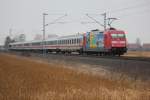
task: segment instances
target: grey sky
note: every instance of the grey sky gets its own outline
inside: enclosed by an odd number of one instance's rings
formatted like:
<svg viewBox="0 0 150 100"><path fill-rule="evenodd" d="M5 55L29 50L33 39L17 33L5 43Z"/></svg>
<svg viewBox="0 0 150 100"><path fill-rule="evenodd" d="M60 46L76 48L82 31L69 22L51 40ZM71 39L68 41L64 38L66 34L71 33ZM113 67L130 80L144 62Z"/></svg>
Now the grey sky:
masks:
<svg viewBox="0 0 150 100"><path fill-rule="evenodd" d="M65 24L53 24L46 27L46 34L54 34L63 35L74 34L78 32L84 32L89 31L89 30L98 28L102 30L104 28L96 24L81 24L81 22L86 21L90 22L91 21L87 16L86 18L85 14L88 13L93 17L99 21L103 23L103 17L99 15L94 15L96 14L100 14L106 12L104 11L110 12L107 17L115 17L119 18L119 20L113 23L113 26L122 30L126 31L128 40L130 42L134 42L138 36L142 41L143 42L150 42L150 31L149 33L150 25L150 0L0 0L0 44L2 44L5 38L8 34L10 28L12 28L12 35L15 35L21 33L25 33L29 41L33 38L35 34L42 34L42 13L45 12L49 14L46 18L47 23L51 22L66 13L69 15L65 17L58 22L69 22Z"/></svg>

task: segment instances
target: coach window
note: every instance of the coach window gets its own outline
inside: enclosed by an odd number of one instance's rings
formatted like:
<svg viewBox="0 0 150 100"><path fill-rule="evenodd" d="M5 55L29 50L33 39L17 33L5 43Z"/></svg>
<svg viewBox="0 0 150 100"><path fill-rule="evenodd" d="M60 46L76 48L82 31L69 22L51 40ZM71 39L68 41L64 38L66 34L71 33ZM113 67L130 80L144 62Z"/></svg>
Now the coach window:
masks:
<svg viewBox="0 0 150 100"><path fill-rule="evenodd" d="M51 41L48 41L48 45L50 45Z"/></svg>
<svg viewBox="0 0 150 100"><path fill-rule="evenodd" d="M77 44L77 39L76 37L75 43Z"/></svg>
<svg viewBox="0 0 150 100"><path fill-rule="evenodd" d="M72 39L72 44L74 44L74 39Z"/></svg>
<svg viewBox="0 0 150 100"><path fill-rule="evenodd" d="M78 39L78 45L80 43L80 39Z"/></svg>
<svg viewBox="0 0 150 100"><path fill-rule="evenodd" d="M75 38L74 40L74 45L75 43Z"/></svg>
<svg viewBox="0 0 150 100"><path fill-rule="evenodd" d="M60 40L60 44L62 44L62 40Z"/></svg>
<svg viewBox="0 0 150 100"><path fill-rule="evenodd" d="M74 44L76 44L76 39L74 39Z"/></svg>
<svg viewBox="0 0 150 100"><path fill-rule="evenodd" d="M72 40L72 45L73 43L73 38Z"/></svg>
<svg viewBox="0 0 150 100"><path fill-rule="evenodd" d="M72 44L74 44L74 39L72 39Z"/></svg>
<svg viewBox="0 0 150 100"><path fill-rule="evenodd" d="M78 43L78 37L77 39L77 45Z"/></svg>
<svg viewBox="0 0 150 100"><path fill-rule="evenodd" d="M74 39L74 44L76 44L76 39Z"/></svg>
<svg viewBox="0 0 150 100"><path fill-rule="evenodd" d="M74 44L76 44L76 39L74 39Z"/></svg>
<svg viewBox="0 0 150 100"><path fill-rule="evenodd" d="M77 42L78 40L78 45L80 43L80 39L78 37Z"/></svg>
<svg viewBox="0 0 150 100"><path fill-rule="evenodd" d="M64 45L65 43L66 39L65 41L64 39Z"/></svg>

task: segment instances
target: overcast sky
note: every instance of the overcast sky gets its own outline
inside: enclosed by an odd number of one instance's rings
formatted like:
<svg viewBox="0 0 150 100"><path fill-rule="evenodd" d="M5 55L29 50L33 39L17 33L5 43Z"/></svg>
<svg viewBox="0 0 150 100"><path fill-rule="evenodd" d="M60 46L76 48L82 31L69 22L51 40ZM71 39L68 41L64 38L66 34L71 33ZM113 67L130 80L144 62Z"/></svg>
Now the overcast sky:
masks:
<svg viewBox="0 0 150 100"><path fill-rule="evenodd" d="M135 42L136 38L138 37L140 38L142 42L149 42L150 44L150 30L149 32L150 26L150 0L0 0L0 44L2 44L6 36L9 35L9 29L12 29L12 35L14 36L18 34L22 33L26 34L27 38L27 40L31 40L34 36L36 34L42 34L42 13L44 12L49 14L46 18L46 22L48 23L52 22L59 17L66 13L68 15L57 22L67 22L64 24L57 23L53 24L50 24L50 25L46 27L46 34L52 34L63 35L74 34L78 32L85 32L94 29L98 29L102 30L104 28L99 25L95 23L80 24L82 23L80 22L92 22L92 20L85 15L87 13L94 18L102 23L103 23L103 18L100 14L107 12L107 17L115 17L119 19L120 20L115 21L112 25L117 28L123 30L127 33L127 37L129 42Z"/></svg>

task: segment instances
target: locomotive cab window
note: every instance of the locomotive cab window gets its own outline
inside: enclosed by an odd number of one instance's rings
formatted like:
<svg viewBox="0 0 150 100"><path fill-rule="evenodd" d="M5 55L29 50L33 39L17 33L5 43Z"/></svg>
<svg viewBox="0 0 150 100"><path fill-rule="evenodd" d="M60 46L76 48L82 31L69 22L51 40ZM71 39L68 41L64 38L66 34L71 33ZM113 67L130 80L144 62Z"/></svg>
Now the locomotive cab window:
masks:
<svg viewBox="0 0 150 100"><path fill-rule="evenodd" d="M111 34L111 37L114 38L125 38L125 34Z"/></svg>
<svg viewBox="0 0 150 100"><path fill-rule="evenodd" d="M118 38L125 38L125 34L118 34Z"/></svg>

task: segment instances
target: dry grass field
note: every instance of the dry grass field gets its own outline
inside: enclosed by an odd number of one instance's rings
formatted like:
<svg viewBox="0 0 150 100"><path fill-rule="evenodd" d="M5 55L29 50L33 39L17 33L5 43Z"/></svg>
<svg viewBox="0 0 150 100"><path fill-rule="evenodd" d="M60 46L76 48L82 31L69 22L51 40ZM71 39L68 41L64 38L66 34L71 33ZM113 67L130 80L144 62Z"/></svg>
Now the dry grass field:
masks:
<svg viewBox="0 0 150 100"><path fill-rule="evenodd" d="M150 55L150 51L128 51L124 56L137 57L148 57L149 59Z"/></svg>
<svg viewBox="0 0 150 100"><path fill-rule="evenodd" d="M132 82L125 80L115 80L109 79L99 76L93 75L86 73L78 72L77 70L69 69L64 67L62 67L66 65L57 64L50 64L45 62L41 62L36 60L32 60L28 58L5 54L0 54L0 100L150 100L150 87L142 88L142 86L137 88L133 86L134 82Z"/></svg>

